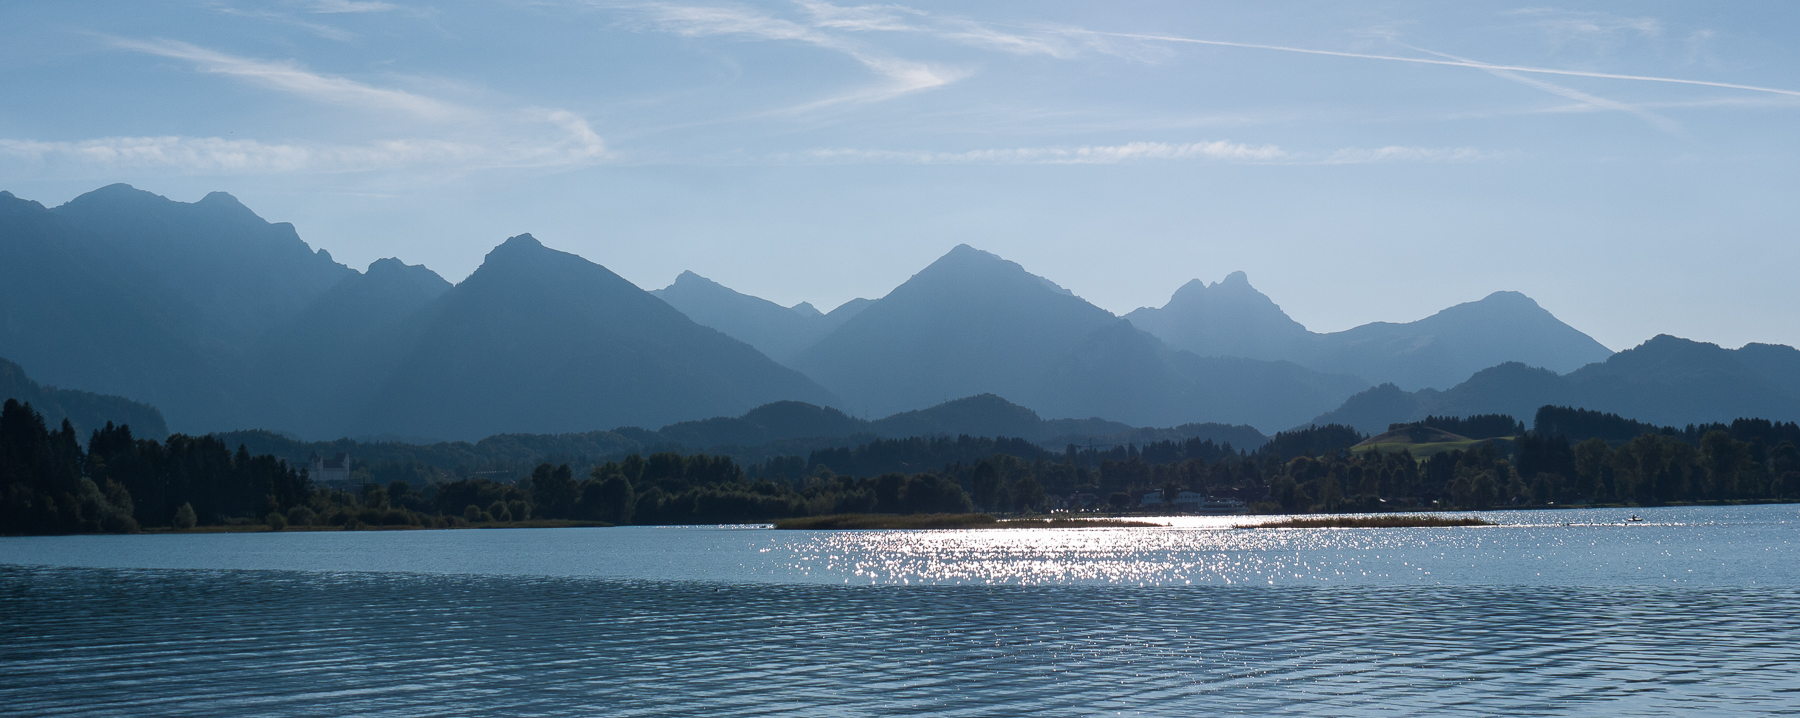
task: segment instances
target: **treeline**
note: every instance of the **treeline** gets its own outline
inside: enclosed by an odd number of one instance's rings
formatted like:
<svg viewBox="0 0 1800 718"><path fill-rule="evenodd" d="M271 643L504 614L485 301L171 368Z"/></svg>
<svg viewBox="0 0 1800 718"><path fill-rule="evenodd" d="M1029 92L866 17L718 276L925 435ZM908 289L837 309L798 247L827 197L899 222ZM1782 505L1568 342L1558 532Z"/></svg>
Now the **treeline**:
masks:
<svg viewBox="0 0 1800 718"><path fill-rule="evenodd" d="M235 453L216 438L172 435L165 441L134 438L129 427L109 424L92 432L84 445L67 419L53 432L33 406L9 398L0 409L0 533L132 532L143 526L191 526L242 517L262 517L300 506L315 497L305 476L283 461L268 455L252 456L241 446Z"/></svg>
<svg viewBox="0 0 1800 718"><path fill-rule="evenodd" d="M1800 445L1800 424L1753 418L1739 418L1730 423L1690 424L1683 428L1667 427L1627 419L1616 414L1568 407L1544 406L1536 413L1533 431L1550 436L1564 436L1576 441L1597 438L1616 446L1646 434L1654 434L1697 445L1710 433L1720 431L1739 441L1760 441L1769 447L1785 442Z"/></svg>
<svg viewBox="0 0 1800 718"><path fill-rule="evenodd" d="M130 532L144 528L243 524L275 527L453 526L548 521L630 524L732 523L843 513L1045 512L1057 509L1127 511L1173 499L1182 492L1241 499L1260 512L1342 512L1617 503L1800 500L1800 426L1752 420L1678 430L1661 427L1620 442L1596 435L1575 441L1541 427L1614 431L1618 417L1545 408L1538 427L1506 442L1488 441L1418 460L1410 453L1351 448L1365 437L1348 427L1327 424L1283 433L1252 452L1200 439L1105 447L1069 446L1057 453L1019 439L962 437L880 440L744 465L727 456L662 452L597 463L543 462L528 471L459 479L423 463L389 461L364 470L365 480L352 490L315 486L305 471L272 454L256 454L242 443L234 450L218 437L174 435L163 441L136 438L128 427L107 425L82 440L68 421L53 431L30 405L8 400L0 411L0 533ZM1521 429L1509 416L1432 420L1440 429L1488 433Z"/></svg>

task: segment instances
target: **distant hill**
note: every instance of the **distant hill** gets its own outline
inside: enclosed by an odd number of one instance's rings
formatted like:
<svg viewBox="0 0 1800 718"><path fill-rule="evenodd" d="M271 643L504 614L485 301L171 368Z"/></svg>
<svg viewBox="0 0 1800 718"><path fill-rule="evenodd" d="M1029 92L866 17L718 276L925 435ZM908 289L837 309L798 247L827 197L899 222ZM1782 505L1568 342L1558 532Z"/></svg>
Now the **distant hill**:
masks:
<svg viewBox="0 0 1800 718"><path fill-rule="evenodd" d="M310 442L264 430L216 433L229 446L245 445L254 453L268 453L300 463L314 453L325 455L346 452L360 465L421 463L447 472L528 471L535 461L594 463L623 458L627 454L674 450L725 454L747 464L782 456L806 456L817 450L851 448L884 439L977 437L983 439L1010 438L1035 446L1034 453L1061 453L1066 445L1106 448L1128 444L1142 446L1161 441L1208 440L1251 452L1267 443L1268 437L1246 425L1196 424L1165 428L1137 427L1096 419L1043 420L1033 412L992 395L980 395L870 422L850 416L836 409L792 401L772 402L736 416L677 422L655 430L624 426L613 430L546 434L507 433L489 436L476 441L418 442L334 440ZM840 463L833 468L848 471L855 465Z"/></svg>
<svg viewBox="0 0 1800 718"><path fill-rule="evenodd" d="M91 432L109 423L129 426L135 437L162 440L169 434L162 414L153 406L118 397L41 385L30 379L19 364L0 358L0 402L11 398L30 405L43 417L53 431L66 419L71 423L84 443Z"/></svg>
<svg viewBox="0 0 1800 718"><path fill-rule="evenodd" d="M1639 346L1565 375L1513 362L1486 369L1450 389L1407 392L1389 383L1352 396L1339 408L1315 418L1314 423L1342 423L1366 432L1382 431L1390 424L1418 421L1431 414L1454 416L1494 413L1531 418L1544 405L1559 405L1612 413L1657 425L1726 422L1747 416L1785 422L1800 419L1800 397L1787 390L1800 380L1800 351L1777 345L1751 345L1737 351L1661 334Z"/></svg>
<svg viewBox="0 0 1800 718"><path fill-rule="evenodd" d="M667 423L700 416L733 414L783 398L831 405L837 398L794 370L782 367L744 343L697 324L678 311L601 266L571 254L548 249L530 235L519 235L494 248L474 274L435 300L406 329L391 334L390 342L406 347L358 421L361 431L472 439L499 433L558 433L637 423Z"/></svg>
<svg viewBox="0 0 1800 718"><path fill-rule="evenodd" d="M1415 424L1403 426L1372 437L1361 442L1355 446L1367 446L1383 444L1421 444L1471 441L1471 438L1429 427Z"/></svg>
<svg viewBox="0 0 1800 718"><path fill-rule="evenodd" d="M670 286L649 292L664 300L698 324L712 328L751 345L778 362L787 362L868 305L868 300L854 300L825 315L808 303L787 308L763 299L739 293L692 272L683 272Z"/></svg>
<svg viewBox="0 0 1800 718"><path fill-rule="evenodd" d="M1612 352L1591 338L1561 322L1523 294L1498 291L1479 301L1460 304L1411 323L1377 322L1330 334L1312 333L1286 315L1274 302L1251 286L1243 272L1234 272L1221 282L1205 286L1196 279L1178 290L1163 308L1141 308L1127 315L1128 320L1175 346L1203 356L1237 356L1269 360L1286 360L1322 372L1355 375L1374 383L1392 383L1404 389L1451 386L1483 368L1514 361L1565 372L1608 358Z"/></svg>
<svg viewBox="0 0 1800 718"><path fill-rule="evenodd" d="M1290 363L1200 357L1170 348L1161 341L1012 262L961 244L798 356L792 364L838 394L859 414L892 414L921 408L940 398L992 393L1053 417L1102 417L1134 425L1166 426L1197 422L1247 423L1261 427L1281 427L1334 405L1368 384L1354 377L1325 375Z"/></svg>
<svg viewBox="0 0 1800 718"><path fill-rule="evenodd" d="M835 409L796 402L779 402L759 407L739 417L723 417L672 424L655 432L655 440L695 448L735 445L749 446L792 439L869 437L898 438L959 435L1020 438L1058 449L1061 444L1095 442L1105 445L1199 438L1253 450L1268 439L1249 425L1193 424L1170 428L1143 428L1097 419L1042 419L1036 412L989 393L950 401L927 409L902 412L872 422L849 416Z"/></svg>

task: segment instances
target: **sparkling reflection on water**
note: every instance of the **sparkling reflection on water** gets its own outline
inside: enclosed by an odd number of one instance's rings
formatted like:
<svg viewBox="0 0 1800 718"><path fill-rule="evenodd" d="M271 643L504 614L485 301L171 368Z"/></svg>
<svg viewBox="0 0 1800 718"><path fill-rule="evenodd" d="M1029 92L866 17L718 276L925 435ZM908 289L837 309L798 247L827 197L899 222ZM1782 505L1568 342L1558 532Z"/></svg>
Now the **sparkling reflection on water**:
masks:
<svg viewBox="0 0 1800 718"><path fill-rule="evenodd" d="M1800 577L1793 507L1645 511L1652 526L1562 520L1603 512L1503 515L1510 527L1446 532L1205 530L801 533L691 529L0 539L0 609L0 705L14 715L1004 715L1405 714L1608 715L1800 713Z"/></svg>

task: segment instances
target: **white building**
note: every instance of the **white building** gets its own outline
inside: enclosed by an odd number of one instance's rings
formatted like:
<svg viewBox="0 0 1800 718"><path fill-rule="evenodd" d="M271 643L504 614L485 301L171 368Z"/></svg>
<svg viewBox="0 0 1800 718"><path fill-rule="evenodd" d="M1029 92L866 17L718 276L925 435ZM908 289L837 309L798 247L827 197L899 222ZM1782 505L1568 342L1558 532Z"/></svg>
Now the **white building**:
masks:
<svg viewBox="0 0 1800 718"><path fill-rule="evenodd" d="M350 459L348 453L338 453L328 460L315 453L310 457L309 468L309 477L314 484L321 484L348 483L350 471Z"/></svg>

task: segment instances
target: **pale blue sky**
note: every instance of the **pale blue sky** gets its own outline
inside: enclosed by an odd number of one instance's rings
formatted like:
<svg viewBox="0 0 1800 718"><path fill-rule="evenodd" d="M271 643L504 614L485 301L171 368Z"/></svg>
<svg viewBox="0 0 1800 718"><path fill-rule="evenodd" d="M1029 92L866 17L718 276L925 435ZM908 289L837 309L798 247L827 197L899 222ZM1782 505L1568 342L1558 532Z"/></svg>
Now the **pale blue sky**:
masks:
<svg viewBox="0 0 1800 718"><path fill-rule="evenodd" d="M80 3L10 1L0 11L0 188L52 205L118 180L187 202L221 189L355 267L392 255L461 280L499 240L524 232L605 265L647 289L663 286L684 268L782 304L880 295L959 242L997 252L1117 313L1160 303L1190 277L1215 281L1237 268L1309 328L1328 332L1375 320L1407 321L1502 288L1521 291L1616 350L1663 332L1725 344L1800 341L1800 4L1784 3L990 3L437 2L383 1Z"/></svg>

